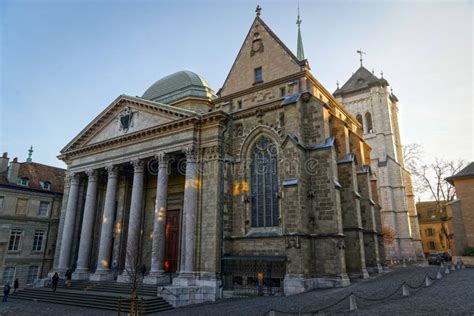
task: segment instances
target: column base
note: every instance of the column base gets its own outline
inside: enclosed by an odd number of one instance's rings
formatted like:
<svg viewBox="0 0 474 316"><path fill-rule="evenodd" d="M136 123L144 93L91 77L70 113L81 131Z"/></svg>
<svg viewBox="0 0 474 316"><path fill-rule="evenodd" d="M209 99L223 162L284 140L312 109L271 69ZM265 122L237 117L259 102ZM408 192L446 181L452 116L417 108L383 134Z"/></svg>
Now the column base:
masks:
<svg viewBox="0 0 474 316"><path fill-rule="evenodd" d="M75 280L85 280L89 279L89 278L91 274L88 270L85 269L83 270L78 269L72 273L72 279Z"/></svg>
<svg viewBox="0 0 474 316"><path fill-rule="evenodd" d="M350 285L350 280L346 273L339 276L331 277L325 277L307 278L300 274L286 274L284 280L284 295L292 295L301 293L309 291L313 289L320 288L346 287Z"/></svg>
<svg viewBox="0 0 474 316"><path fill-rule="evenodd" d="M195 275L191 272L180 272L177 277L175 277L172 281L172 285L175 286L192 286L196 285L196 279Z"/></svg>
<svg viewBox="0 0 474 316"><path fill-rule="evenodd" d="M144 277L143 282L145 284L153 284L157 285L159 284L163 285L172 283L171 282L171 279L169 274L159 273L149 273L151 274Z"/></svg>
<svg viewBox="0 0 474 316"><path fill-rule="evenodd" d="M128 274L125 270L122 274L118 275L117 280L117 282L122 283L129 283L130 281L130 279Z"/></svg>
<svg viewBox="0 0 474 316"><path fill-rule="evenodd" d="M381 265L379 263L378 265L371 267L367 267L367 272L370 274L378 274L383 273L383 269Z"/></svg>
<svg viewBox="0 0 474 316"><path fill-rule="evenodd" d="M352 272L348 273L349 277L349 278L354 279L360 278L361 279L366 279L370 277L368 272L366 268L364 268L359 271L360 272Z"/></svg>
<svg viewBox="0 0 474 316"><path fill-rule="evenodd" d="M97 271L93 274L90 275L89 280L92 281L112 281L116 278L115 277L114 273L107 270L103 270L101 271Z"/></svg>
<svg viewBox="0 0 474 316"><path fill-rule="evenodd" d="M172 305L178 307L193 304L197 304L205 302L212 302L222 297L221 280L215 279L198 279L192 272L190 277L187 276L183 277L177 277L173 279L173 284L169 286L158 286L158 295L162 297Z"/></svg>

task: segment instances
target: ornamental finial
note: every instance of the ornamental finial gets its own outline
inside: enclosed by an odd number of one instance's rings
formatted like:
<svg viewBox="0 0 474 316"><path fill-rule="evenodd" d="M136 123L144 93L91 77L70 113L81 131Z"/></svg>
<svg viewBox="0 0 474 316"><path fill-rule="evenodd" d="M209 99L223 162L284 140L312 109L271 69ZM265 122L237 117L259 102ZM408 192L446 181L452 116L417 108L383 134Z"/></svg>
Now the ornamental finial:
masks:
<svg viewBox="0 0 474 316"><path fill-rule="evenodd" d="M258 17L260 16L262 8L258 5L257 6L255 10L257 18Z"/></svg>
<svg viewBox="0 0 474 316"><path fill-rule="evenodd" d="M30 146L30 149L28 151L28 157L26 161L28 162L32 162L32 156L33 150L33 146Z"/></svg>
<svg viewBox="0 0 474 316"><path fill-rule="evenodd" d="M362 68L363 64L363 54L365 54L367 53L361 50L363 49L360 49L356 51L360 56L360 65Z"/></svg>

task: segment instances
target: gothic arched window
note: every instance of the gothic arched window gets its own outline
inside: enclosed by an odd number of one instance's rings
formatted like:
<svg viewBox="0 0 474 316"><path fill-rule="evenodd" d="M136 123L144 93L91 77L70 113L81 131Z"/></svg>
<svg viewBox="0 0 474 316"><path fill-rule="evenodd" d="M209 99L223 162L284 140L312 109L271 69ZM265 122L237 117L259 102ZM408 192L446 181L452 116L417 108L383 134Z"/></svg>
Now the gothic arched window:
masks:
<svg viewBox="0 0 474 316"><path fill-rule="evenodd" d="M361 125L363 129L364 128L362 115L361 114L357 114L356 119Z"/></svg>
<svg viewBox="0 0 474 316"><path fill-rule="evenodd" d="M368 111L365 115L366 125L367 125L366 132L369 133L373 133L373 126L372 117L370 113Z"/></svg>
<svg viewBox="0 0 474 316"><path fill-rule="evenodd" d="M279 226L278 182L277 151L276 144L267 137L261 137L254 146L251 152L251 205L252 213L251 218L253 227L266 227Z"/></svg>

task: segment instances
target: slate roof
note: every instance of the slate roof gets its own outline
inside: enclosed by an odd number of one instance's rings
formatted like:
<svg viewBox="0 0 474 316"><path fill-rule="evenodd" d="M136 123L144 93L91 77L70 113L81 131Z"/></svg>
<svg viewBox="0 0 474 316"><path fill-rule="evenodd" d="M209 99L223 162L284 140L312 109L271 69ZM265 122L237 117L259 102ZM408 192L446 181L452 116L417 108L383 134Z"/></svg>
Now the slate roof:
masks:
<svg viewBox="0 0 474 316"><path fill-rule="evenodd" d="M416 203L416 207L419 218L419 222L422 223L438 222L441 221L443 215L447 215L442 213L446 211L446 207L447 201L440 201L440 204L442 212L438 209L438 201L424 201Z"/></svg>
<svg viewBox="0 0 474 316"><path fill-rule="evenodd" d="M16 183L8 182L7 175L7 171L0 173L0 184L21 188L26 188L62 194L64 190L65 169L63 169L51 166L33 162L25 162L20 164L18 175L19 178L25 177L29 179L27 187L21 186ZM44 181L50 182L50 190L43 189L41 185L41 181L46 182Z"/></svg>
<svg viewBox="0 0 474 316"><path fill-rule="evenodd" d="M333 94L335 96L346 94L357 91L368 89L373 86L389 86L388 82L383 78L378 78L368 70L365 67L361 66L349 79L342 87L337 89Z"/></svg>
<svg viewBox="0 0 474 316"><path fill-rule="evenodd" d="M456 180L462 178L474 177L474 162L472 162L469 164L464 168L456 174L450 177L446 178L446 181L453 185L453 180Z"/></svg>

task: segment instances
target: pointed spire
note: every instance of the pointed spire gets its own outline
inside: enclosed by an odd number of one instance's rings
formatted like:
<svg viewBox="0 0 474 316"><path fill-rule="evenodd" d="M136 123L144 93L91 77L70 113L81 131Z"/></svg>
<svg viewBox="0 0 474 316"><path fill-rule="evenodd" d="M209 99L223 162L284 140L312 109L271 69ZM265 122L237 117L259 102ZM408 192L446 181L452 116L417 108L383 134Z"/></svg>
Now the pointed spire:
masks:
<svg viewBox="0 0 474 316"><path fill-rule="evenodd" d="M301 61L305 59L304 53L303 44L300 27L302 20L300 19L299 4L298 2L298 14L296 23L298 26L298 30L297 49L297 59Z"/></svg>
<svg viewBox="0 0 474 316"><path fill-rule="evenodd" d="M32 162L32 158L33 148L31 145L30 148L28 151L28 157L26 161L28 162Z"/></svg>

